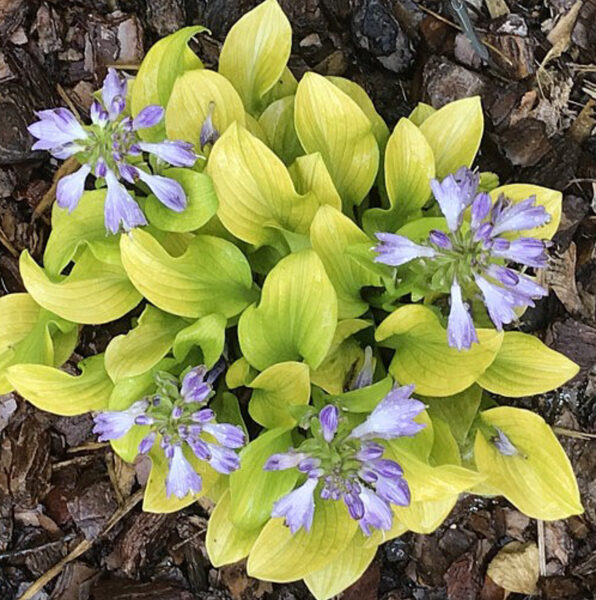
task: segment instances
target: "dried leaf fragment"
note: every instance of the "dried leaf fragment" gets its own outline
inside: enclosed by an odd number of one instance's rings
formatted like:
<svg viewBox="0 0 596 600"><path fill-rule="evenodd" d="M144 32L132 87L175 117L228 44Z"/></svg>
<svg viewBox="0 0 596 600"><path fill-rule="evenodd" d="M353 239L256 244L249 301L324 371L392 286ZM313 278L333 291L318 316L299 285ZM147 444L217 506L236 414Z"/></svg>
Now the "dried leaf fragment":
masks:
<svg viewBox="0 0 596 600"><path fill-rule="evenodd" d="M503 589L512 592L532 595L537 593L537 583L539 576L539 553L537 545L533 542L525 544L518 542L511 542L502 548L489 565L487 571L488 576Z"/></svg>

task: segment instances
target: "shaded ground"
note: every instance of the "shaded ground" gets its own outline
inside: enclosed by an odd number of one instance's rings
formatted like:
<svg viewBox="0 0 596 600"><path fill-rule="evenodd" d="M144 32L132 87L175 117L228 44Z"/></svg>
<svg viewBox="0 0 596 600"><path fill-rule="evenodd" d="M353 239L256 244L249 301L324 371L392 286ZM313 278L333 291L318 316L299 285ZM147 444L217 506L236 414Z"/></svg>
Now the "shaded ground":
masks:
<svg viewBox="0 0 596 600"><path fill-rule="evenodd" d="M575 0L506 1L515 13L490 19L489 11L505 4L498 0L470 1L472 16L492 47L492 66L481 66L466 37L426 8L453 22L447 2L400 0L280 0L294 26L294 50L290 66L298 76L307 69L351 77L364 86L391 127L421 99L438 106L463 95L482 94L488 125L480 156L480 167L498 172L503 182L514 180L541 184L564 191L564 218L552 252L554 266L547 277L552 293L524 318L523 326L583 366L577 379L558 392L515 402L541 413L552 425L577 431L596 433L595 213L596 143L590 111L596 98L596 1L577 2L577 18L565 17ZM90 417L62 419L38 411L11 395L0 398L0 599L13 600L72 550L86 550L85 540L96 540L88 551L72 561L34 598L55 600L304 599L311 597L302 585L274 586L248 580L240 566L211 569L203 547L206 513L197 505L175 515L141 514L134 495L147 475L145 463L132 468L115 459L106 446L93 443ZM23 290L18 274L18 255L25 247L39 260L48 234L48 214L33 219L33 212L50 186L56 163L32 153L26 127L34 110L70 101L85 116L92 91L103 78L106 64L138 64L153 41L185 24L200 23L210 28L213 35L201 37L198 50L209 66L215 65L220 43L233 21L257 3L249 0L81 0L77 1L0 0L0 294ZM463 498L441 529L430 536L407 535L381 548L365 577L343 596L349 600L432 600L502 600L505 592L485 577L487 563L506 542L536 540L536 525L503 501ZM561 436L577 473L586 509L585 516L545 525L546 573L539 585L545 599L591 599L596 588L596 457L593 440ZM78 351L83 356L101 351L114 333L86 327ZM551 49L553 58L539 74L537 70Z"/></svg>

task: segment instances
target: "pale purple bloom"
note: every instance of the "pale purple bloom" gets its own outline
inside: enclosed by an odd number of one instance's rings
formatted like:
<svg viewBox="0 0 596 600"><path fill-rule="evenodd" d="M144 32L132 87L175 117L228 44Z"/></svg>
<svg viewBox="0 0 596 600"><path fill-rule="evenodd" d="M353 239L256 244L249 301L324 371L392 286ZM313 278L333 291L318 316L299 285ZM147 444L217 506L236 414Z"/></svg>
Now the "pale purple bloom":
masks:
<svg viewBox="0 0 596 600"><path fill-rule="evenodd" d="M376 361L373 357L373 352L371 346L366 346L364 353L364 361L362 366L350 385L350 390L360 389L364 387L370 386L373 382L374 373Z"/></svg>
<svg viewBox="0 0 596 600"><path fill-rule="evenodd" d="M202 365L191 370L184 376L181 387L181 394L186 402L191 402L198 403L206 401L212 393L212 386L204 380L207 374L207 369Z"/></svg>
<svg viewBox="0 0 596 600"><path fill-rule="evenodd" d="M505 456L514 456L520 453L519 452L502 430L495 426L496 436L492 437L492 442L500 453Z"/></svg>
<svg viewBox="0 0 596 600"><path fill-rule="evenodd" d="M377 233L376 236L381 243L372 249L379 254L374 260L378 262L392 266L399 266L418 258L427 257L431 258L435 256L435 251L431 248L414 243L405 236L388 233Z"/></svg>
<svg viewBox="0 0 596 600"><path fill-rule="evenodd" d="M308 478L304 484L275 502L271 515L273 517L284 517L285 523L293 534L297 532L300 528L304 528L308 532L311 528L314 516L315 505L314 498L314 491L318 483L317 479Z"/></svg>
<svg viewBox="0 0 596 600"><path fill-rule="evenodd" d="M339 412L336 406L328 405L321 410L319 418L323 435L326 442L330 442L334 438L339 422Z"/></svg>
<svg viewBox="0 0 596 600"><path fill-rule="evenodd" d="M139 444L138 453L142 455L148 453L152 448L157 437L157 432L152 431L144 437Z"/></svg>
<svg viewBox="0 0 596 600"><path fill-rule="evenodd" d="M543 268L547 266L547 256L545 243L541 240L533 238L521 238L511 241L498 238L493 242L492 254L497 257L502 258L536 268Z"/></svg>
<svg viewBox="0 0 596 600"><path fill-rule="evenodd" d="M94 417L95 425L93 429L94 433L98 434L99 441L107 441L121 438L128 433L135 423L136 418L147 410L149 403L145 400L136 401L129 409L122 411L107 411L99 413Z"/></svg>
<svg viewBox="0 0 596 600"><path fill-rule="evenodd" d="M220 135L218 131L214 126L212 116L215 106L215 102L210 102L207 116L201 128L200 135L200 146L201 150L208 144L213 144L219 139Z"/></svg>
<svg viewBox="0 0 596 600"><path fill-rule="evenodd" d="M162 203L178 213L186 208L187 200L182 186L175 180L150 173L148 164L142 157L143 151L156 156L159 160L174 166L191 167L197 158L188 142L167 140L157 143L143 142L136 132L141 129L154 126L163 120L165 109L155 105L145 107L134 119L122 116L126 106L127 81L119 77L115 69L109 69L102 88L102 102L95 100L92 104L90 113L93 126L83 126L68 109L62 108L45 110L37 113L39 120L29 126L30 133L39 140L32 147L36 150L48 150L53 156L62 159L75 155L82 166L77 172L62 179L57 186L57 204L71 211L76 207L85 189L85 180L90 173L105 181L108 187L105 211L106 228L114 234L121 228L126 231L138 226L146 225L146 220L134 198L124 186L117 181L119 176L128 183L134 184L139 180L143 181Z"/></svg>
<svg viewBox="0 0 596 600"><path fill-rule="evenodd" d="M442 231L436 230L432 230L429 234L429 241L436 246L442 249L447 250L451 250L453 246L451 241L448 235Z"/></svg>
<svg viewBox="0 0 596 600"><path fill-rule="evenodd" d="M267 460L263 468L268 471L281 470L286 470L292 468L296 468L300 463L302 461L307 458L308 454L292 451L285 453L277 453L270 456Z"/></svg>
<svg viewBox="0 0 596 600"><path fill-rule="evenodd" d="M506 288L492 284L481 276L476 276L475 280L482 293L484 301L491 319L498 330L502 330L502 326L511 322L516 319L516 314L513 309L516 305L516 299Z"/></svg>
<svg viewBox="0 0 596 600"><path fill-rule="evenodd" d="M467 307L463 301L461 289L456 279L454 278L451 289L451 307L448 320L448 325L447 329L449 345L460 350L469 348L473 342L478 343L478 339L471 316Z"/></svg>
<svg viewBox="0 0 596 600"><path fill-rule="evenodd" d="M375 493L371 490L364 487L360 494L364 507L364 514L359 523L364 535L371 536L371 528L383 530L387 531L391 529L393 521L393 513L389 504Z"/></svg>
<svg viewBox="0 0 596 600"><path fill-rule="evenodd" d="M492 204L489 194L485 193L480 193L475 198L471 207L471 225L472 229L477 230L485 219L488 217Z"/></svg>
<svg viewBox="0 0 596 600"><path fill-rule="evenodd" d="M511 231L519 231L531 229L542 226L550 221L550 216L544 207L539 205L535 205L536 197L532 196L522 201L506 205L500 204L496 215L493 219L493 235L498 236L499 234Z"/></svg>
<svg viewBox="0 0 596 600"><path fill-rule="evenodd" d="M239 448L245 445L246 440L244 432L240 427L226 423L208 423L203 426L203 430L214 437L219 443L228 448Z"/></svg>
<svg viewBox="0 0 596 600"><path fill-rule="evenodd" d="M240 467L240 461L238 455L232 450L222 445L217 445L210 443L206 443L211 455L209 462L214 469L219 472L228 475ZM238 446L235 442L233 448L237 448Z"/></svg>
<svg viewBox="0 0 596 600"><path fill-rule="evenodd" d="M399 477L381 477L377 480L375 488L378 496L387 502L400 506L409 506L411 499L411 495L409 487L405 479Z"/></svg>
<svg viewBox="0 0 596 600"><path fill-rule="evenodd" d="M440 182L435 179L431 179L431 188L436 199L445 217L450 231L456 231L461 224L464 211L471 202L473 197L470 192L470 186L474 181L471 175L464 177L463 183L457 179L455 175L449 175Z"/></svg>
<svg viewBox="0 0 596 600"><path fill-rule="evenodd" d="M200 477L185 457L181 445L174 445L172 457L169 460L169 468L166 480L166 493L168 497L174 495L180 499L184 498L188 494L198 494L202 488L202 481Z"/></svg>

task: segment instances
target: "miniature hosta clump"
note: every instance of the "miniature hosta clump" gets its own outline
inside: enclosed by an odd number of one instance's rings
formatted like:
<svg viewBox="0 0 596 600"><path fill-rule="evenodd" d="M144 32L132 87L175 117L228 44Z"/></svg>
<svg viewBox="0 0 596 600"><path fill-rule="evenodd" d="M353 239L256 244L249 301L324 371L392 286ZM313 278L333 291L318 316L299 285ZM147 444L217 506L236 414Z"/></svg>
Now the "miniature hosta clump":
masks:
<svg viewBox="0 0 596 600"><path fill-rule="evenodd" d="M152 463L142 508L151 512L176 512L205 495L214 503L205 543L215 567L245 559L249 575L276 583L303 579L316 598L326 600L356 581L372 561L379 544L410 531L429 534L445 520L461 494L502 495L528 516L544 520L562 519L583 511L571 465L551 429L538 415L515 407L515 398L553 390L578 374L574 363L516 327L525 309L547 294L536 275L548 266L548 249L561 217L561 193L535 185L515 183L500 185L496 174L479 172L474 163L484 130L480 99L464 98L438 109L419 103L409 116L388 127L363 89L348 79L305 73L298 82L287 66L292 42L289 22L275 0L266 0L234 25L222 47L218 72L206 69L187 43L202 27L183 28L152 47L132 81L111 69L91 109L90 126L65 109L49 107L30 128L37 148L69 161L60 180L42 266L24 251L19 264L27 293L0 297L0 394L14 389L39 408L65 416L93 412L96 432L126 462L146 454ZM131 327L111 340L104 352L79 362L79 375L62 368L77 346L80 326L120 320Z"/></svg>

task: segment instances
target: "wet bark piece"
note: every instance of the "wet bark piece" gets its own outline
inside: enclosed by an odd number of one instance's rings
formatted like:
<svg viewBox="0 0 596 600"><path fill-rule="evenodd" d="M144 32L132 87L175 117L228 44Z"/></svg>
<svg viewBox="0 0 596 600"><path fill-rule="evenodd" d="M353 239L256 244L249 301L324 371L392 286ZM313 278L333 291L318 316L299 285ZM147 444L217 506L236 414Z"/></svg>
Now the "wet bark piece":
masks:
<svg viewBox="0 0 596 600"><path fill-rule="evenodd" d="M554 349L564 354L579 365L581 370L577 377L579 379L585 377L590 369L596 364L596 328L584 323L568 318L566 320L552 324L546 341Z"/></svg>
<svg viewBox="0 0 596 600"><path fill-rule="evenodd" d="M111 578L99 582L92 588L89 600L195 600L195 596L191 593L179 587L165 583L158 582L140 583L124 579Z"/></svg>
<svg viewBox="0 0 596 600"><path fill-rule="evenodd" d="M90 483L83 480L77 489L73 492L74 496L66 504L73 519L88 540L97 537L113 513L118 507L113 489L110 482L106 479L100 479Z"/></svg>
<svg viewBox="0 0 596 600"><path fill-rule="evenodd" d="M96 17L90 20L88 30L91 49L95 65L124 64L139 64L144 56L143 37L143 27L140 20L135 15L119 14L115 13L106 18Z"/></svg>
<svg viewBox="0 0 596 600"><path fill-rule="evenodd" d="M98 575L97 570L92 568L80 561L76 561L66 566L66 567L58 579L51 596L51 600L88 600L90 593L90 589Z"/></svg>
<svg viewBox="0 0 596 600"><path fill-rule="evenodd" d="M26 0L0 0L0 39L4 40L10 36L21 24L24 20L29 8L29 2Z"/></svg>
<svg viewBox="0 0 596 600"><path fill-rule="evenodd" d="M503 151L506 157L513 165L518 166L527 167L535 165L548 153L551 148L546 132L546 127L544 123L535 119L529 118L525 118L520 120L510 127L501 135L500 140Z"/></svg>
<svg viewBox="0 0 596 600"><path fill-rule="evenodd" d="M161 37L174 32L184 26L186 18L186 9L183 0L147 0L147 19L148 23L156 32Z"/></svg>
<svg viewBox="0 0 596 600"><path fill-rule="evenodd" d="M463 555L458 559L452 563L445 574L445 580L447 588L447 596L449 600L477 600L482 586L482 578L480 572L480 568L475 557L474 553L470 552Z"/></svg>
<svg viewBox="0 0 596 600"><path fill-rule="evenodd" d="M534 49L531 39L517 35L498 35L488 34L485 40L500 52L491 51L491 55L494 61L507 76L513 79L518 80L524 79L535 73Z"/></svg>

